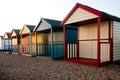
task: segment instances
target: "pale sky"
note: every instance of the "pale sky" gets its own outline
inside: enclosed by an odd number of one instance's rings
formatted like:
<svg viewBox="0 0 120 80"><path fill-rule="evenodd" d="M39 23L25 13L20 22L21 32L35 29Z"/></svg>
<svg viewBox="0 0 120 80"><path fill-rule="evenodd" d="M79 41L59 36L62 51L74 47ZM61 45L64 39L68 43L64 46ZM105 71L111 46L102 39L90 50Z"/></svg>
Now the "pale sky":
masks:
<svg viewBox="0 0 120 80"><path fill-rule="evenodd" d="M74 6L77 2L91 7L108 13L114 15L118 17L120 17L120 0L0 0L0 35L2 35L6 32L11 32L13 28L16 29L20 29L22 28L24 24L37 25L41 17L46 18L54 19L59 20L63 20L68 13Z"/></svg>

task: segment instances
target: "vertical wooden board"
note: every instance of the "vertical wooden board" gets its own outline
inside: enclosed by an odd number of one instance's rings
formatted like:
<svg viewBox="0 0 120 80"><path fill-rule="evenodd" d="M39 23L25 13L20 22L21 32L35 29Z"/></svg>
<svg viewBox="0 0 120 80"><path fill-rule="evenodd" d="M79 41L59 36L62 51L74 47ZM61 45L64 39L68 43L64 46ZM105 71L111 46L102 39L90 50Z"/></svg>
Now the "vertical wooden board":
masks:
<svg viewBox="0 0 120 80"><path fill-rule="evenodd" d="M51 35L52 34L48 33L48 41L50 44L51 40ZM53 34L54 36L54 33ZM54 39L53 38L53 40L54 40Z"/></svg>
<svg viewBox="0 0 120 80"><path fill-rule="evenodd" d="M1 49L4 49L4 40L2 40L1 45L2 46Z"/></svg>
<svg viewBox="0 0 120 80"><path fill-rule="evenodd" d="M4 48L4 38L3 40L1 36L0 39L0 49L3 50Z"/></svg>
<svg viewBox="0 0 120 80"><path fill-rule="evenodd" d="M109 33L108 34L109 29L107 28L109 27L108 23L109 25L108 21L104 21L106 22L101 22L100 29L100 39L108 39Z"/></svg>
<svg viewBox="0 0 120 80"><path fill-rule="evenodd" d="M43 40L45 41L41 41L45 43L43 44L47 44L48 42L48 37L49 35L48 34L44 34L43 36Z"/></svg>
<svg viewBox="0 0 120 80"><path fill-rule="evenodd" d="M27 44L31 44L31 36L27 36Z"/></svg>
<svg viewBox="0 0 120 80"><path fill-rule="evenodd" d="M27 36L22 36L22 41L21 39L22 43L23 44L27 44L28 43Z"/></svg>
<svg viewBox="0 0 120 80"><path fill-rule="evenodd" d="M20 45L21 41L20 35L18 38L18 45Z"/></svg>
<svg viewBox="0 0 120 80"><path fill-rule="evenodd" d="M69 42L77 42L77 30L66 30L66 41Z"/></svg>
<svg viewBox="0 0 120 80"><path fill-rule="evenodd" d="M35 55L36 51L36 38L35 33L32 33L31 35L32 45L31 43L32 53L34 53Z"/></svg>
<svg viewBox="0 0 120 80"><path fill-rule="evenodd" d="M42 43L42 33L38 32L37 33L37 43Z"/></svg>
<svg viewBox="0 0 120 80"><path fill-rule="evenodd" d="M64 38L63 33L63 31L58 31L60 32L53 32L53 42L56 42L54 43L59 42L63 42ZM48 41L51 42L51 34L49 32L48 37Z"/></svg>
<svg viewBox="0 0 120 80"><path fill-rule="evenodd" d="M44 33L42 38L44 38L42 40L44 41L42 41L44 45L45 43L45 45L42 50L43 50L44 54L50 54L51 52L51 46L48 41L49 39L49 37L51 37L49 34L51 33ZM51 41L52 40L50 40L50 41Z"/></svg>
<svg viewBox="0 0 120 80"><path fill-rule="evenodd" d="M12 45L17 45L18 43L17 42L17 38L12 38Z"/></svg>
<svg viewBox="0 0 120 80"><path fill-rule="evenodd" d="M79 26L78 30L79 28L79 34L78 32L79 35L79 39L80 37L79 41L80 40L93 39L97 39L97 24L95 23L91 24L86 24L88 25ZM101 22L100 27L100 39L108 39L108 21L104 21L106 22Z"/></svg>
<svg viewBox="0 0 120 80"><path fill-rule="evenodd" d="M11 44L11 40L7 39L5 39L4 42L4 49L8 50Z"/></svg>
<svg viewBox="0 0 120 80"><path fill-rule="evenodd" d="M32 44L35 44L36 43L36 39L35 34L31 34L32 42Z"/></svg>
<svg viewBox="0 0 120 80"><path fill-rule="evenodd" d="M53 44L54 42L53 46L54 45L53 49L54 53L54 57L63 57L64 53L63 50L64 52L63 47L63 45L60 45L63 43L63 39L64 35L63 37L63 31L58 31L60 32L53 32ZM47 35L49 36L49 42L51 42L51 34Z"/></svg>
<svg viewBox="0 0 120 80"><path fill-rule="evenodd" d="M48 33L48 42L51 43L51 33ZM55 32L53 32L53 43L55 41L56 37L55 36Z"/></svg>
<svg viewBox="0 0 120 80"><path fill-rule="evenodd" d="M63 37L63 31L59 32L55 32L54 34L56 35L54 37L56 38L55 41L60 42L58 41L63 42L64 38Z"/></svg>
<svg viewBox="0 0 120 80"><path fill-rule="evenodd" d="M38 51L37 51L40 56L42 53L42 38L43 40L42 35L44 33L37 32L36 37L37 35L37 45Z"/></svg>
<svg viewBox="0 0 120 80"><path fill-rule="evenodd" d="M6 39L4 44L7 45L9 44L9 39Z"/></svg>
<svg viewBox="0 0 120 80"><path fill-rule="evenodd" d="M104 44L105 43L101 44L101 62L105 62L110 61L110 44L108 43L107 45L106 43Z"/></svg>
<svg viewBox="0 0 120 80"><path fill-rule="evenodd" d="M2 40L0 38L0 49L2 49Z"/></svg>
<svg viewBox="0 0 120 80"><path fill-rule="evenodd" d="M120 22L113 21L113 61L115 61L120 60Z"/></svg>
<svg viewBox="0 0 120 80"><path fill-rule="evenodd" d="M80 44L79 51L80 51L79 54L80 52L79 56L83 58L86 58L97 59L97 41L80 41L79 46Z"/></svg>
<svg viewBox="0 0 120 80"><path fill-rule="evenodd" d="M93 39L97 39L97 24L87 24L89 25L84 25L79 27L79 31L78 35L79 33L79 37L80 39L78 40L84 40Z"/></svg>
<svg viewBox="0 0 120 80"><path fill-rule="evenodd" d="M32 50L32 53L35 54L36 52L36 44L32 44L31 46Z"/></svg>

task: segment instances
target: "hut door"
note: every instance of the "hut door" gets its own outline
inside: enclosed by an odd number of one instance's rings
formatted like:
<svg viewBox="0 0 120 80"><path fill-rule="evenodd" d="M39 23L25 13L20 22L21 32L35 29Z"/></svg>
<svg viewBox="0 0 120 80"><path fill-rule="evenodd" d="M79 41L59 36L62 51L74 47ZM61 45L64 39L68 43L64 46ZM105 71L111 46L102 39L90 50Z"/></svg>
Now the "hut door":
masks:
<svg viewBox="0 0 120 80"><path fill-rule="evenodd" d="M47 55L48 51L48 45L49 47L48 40L48 35L49 34L45 33L43 35L43 42L42 49L42 53L45 55Z"/></svg>
<svg viewBox="0 0 120 80"><path fill-rule="evenodd" d="M101 63L110 61L110 42L101 42L100 45L100 53Z"/></svg>

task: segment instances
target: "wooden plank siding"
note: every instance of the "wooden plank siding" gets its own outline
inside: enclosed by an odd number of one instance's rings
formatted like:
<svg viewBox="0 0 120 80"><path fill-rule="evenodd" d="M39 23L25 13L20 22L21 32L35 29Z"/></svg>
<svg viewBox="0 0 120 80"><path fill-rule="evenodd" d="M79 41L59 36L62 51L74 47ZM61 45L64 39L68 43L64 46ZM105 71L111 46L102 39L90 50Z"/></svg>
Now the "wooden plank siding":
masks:
<svg viewBox="0 0 120 80"><path fill-rule="evenodd" d="M3 36L0 36L0 50L4 50L4 40Z"/></svg>
<svg viewBox="0 0 120 80"><path fill-rule="evenodd" d="M56 43L63 42L64 39L63 35L63 31L59 32L53 32L53 43ZM48 34L48 41L50 44L51 40L51 34Z"/></svg>
<svg viewBox="0 0 120 80"><path fill-rule="evenodd" d="M78 31L79 29L78 33L79 31L78 35L79 34L78 38L79 42L79 47L80 45L79 49L80 53L79 51L80 55L79 53L80 56L78 57L86 58L97 59L97 23L93 23L91 24L90 24L79 26ZM100 31L100 41L103 42L108 42L108 21L104 21L106 22L101 22L101 23L100 26L101 24ZM101 57L102 57L102 54L105 54L104 52L106 51L103 51L105 49L102 49ZM107 45L105 45L100 46L103 47ZM110 49L109 47L109 49L108 52ZM110 53L106 53L107 54L108 54Z"/></svg>
<svg viewBox="0 0 120 80"><path fill-rule="evenodd" d="M99 17L81 8L77 8L74 12L65 23L65 24L69 24L82 21L88 20L94 18L95 18Z"/></svg>
<svg viewBox="0 0 120 80"><path fill-rule="evenodd" d="M10 37L10 33L7 33L7 31L4 35L4 50L6 50L10 51L11 42Z"/></svg>
<svg viewBox="0 0 120 80"><path fill-rule="evenodd" d="M35 55L36 53L36 38L35 33L31 33L31 51L32 55Z"/></svg>
<svg viewBox="0 0 120 80"><path fill-rule="evenodd" d="M120 22L114 21L113 22L113 61L115 61L120 60Z"/></svg>

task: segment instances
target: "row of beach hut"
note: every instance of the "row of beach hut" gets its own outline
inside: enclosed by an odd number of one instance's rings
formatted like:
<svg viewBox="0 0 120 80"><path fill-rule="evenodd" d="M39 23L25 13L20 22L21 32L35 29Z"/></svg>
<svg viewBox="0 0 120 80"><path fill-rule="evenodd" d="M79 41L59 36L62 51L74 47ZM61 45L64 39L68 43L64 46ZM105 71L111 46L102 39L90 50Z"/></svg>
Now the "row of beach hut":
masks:
<svg viewBox="0 0 120 80"><path fill-rule="evenodd" d="M20 54L24 55L33 56L50 59L52 60L56 59L60 59L62 58L66 61L68 61L83 64L91 65L96 66L100 66L104 64L112 63L112 62L120 60L120 18L117 17L101 11L97 10L82 4L78 3L76 3L76 4L73 8L63 20L64 21L53 20L51 19L41 18L37 26L31 25L24 25L22 29L14 29L9 33L5 33L4 36L0 36L0 49L2 50L9 51L9 53Z"/></svg>

